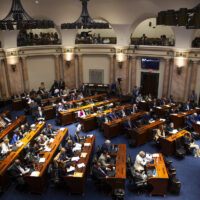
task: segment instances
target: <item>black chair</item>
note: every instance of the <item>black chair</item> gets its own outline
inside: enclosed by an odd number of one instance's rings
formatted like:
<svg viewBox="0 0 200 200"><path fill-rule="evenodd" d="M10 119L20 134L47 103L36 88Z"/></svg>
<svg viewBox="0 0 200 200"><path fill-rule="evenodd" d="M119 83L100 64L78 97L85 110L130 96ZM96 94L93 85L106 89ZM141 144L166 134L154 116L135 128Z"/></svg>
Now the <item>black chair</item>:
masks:
<svg viewBox="0 0 200 200"><path fill-rule="evenodd" d="M176 150L175 151L175 155L179 158L184 158L185 154L186 156L186 151L184 147L184 143L182 143L181 137L179 140L178 138L175 142Z"/></svg>
<svg viewBox="0 0 200 200"><path fill-rule="evenodd" d="M101 153L101 149L99 145L98 145L96 149L96 152L95 152L97 159L99 158L102 152Z"/></svg>
<svg viewBox="0 0 200 200"><path fill-rule="evenodd" d="M130 183L131 183L133 179L131 171L131 169L133 165L132 158L131 160L130 153L127 157L126 163L127 173L127 177Z"/></svg>
<svg viewBox="0 0 200 200"><path fill-rule="evenodd" d="M180 179L179 181L176 177L176 175L174 175L170 177L169 180L168 189L170 193L178 195L180 193L181 185Z"/></svg>

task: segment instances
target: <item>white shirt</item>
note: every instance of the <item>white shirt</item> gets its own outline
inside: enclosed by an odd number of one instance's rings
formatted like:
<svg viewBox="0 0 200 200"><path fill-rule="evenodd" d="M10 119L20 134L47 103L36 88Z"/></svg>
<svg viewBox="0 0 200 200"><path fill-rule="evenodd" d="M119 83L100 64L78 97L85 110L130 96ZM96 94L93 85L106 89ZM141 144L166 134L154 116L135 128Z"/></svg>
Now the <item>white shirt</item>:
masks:
<svg viewBox="0 0 200 200"><path fill-rule="evenodd" d="M136 157L136 159L134 165L135 170L139 171L143 171L144 169L144 167L146 164L147 163L145 157L143 158L138 154Z"/></svg>
<svg viewBox="0 0 200 200"><path fill-rule="evenodd" d="M2 144L2 148L1 152L2 154L6 154L10 149L9 144L7 146L6 143L3 142Z"/></svg>

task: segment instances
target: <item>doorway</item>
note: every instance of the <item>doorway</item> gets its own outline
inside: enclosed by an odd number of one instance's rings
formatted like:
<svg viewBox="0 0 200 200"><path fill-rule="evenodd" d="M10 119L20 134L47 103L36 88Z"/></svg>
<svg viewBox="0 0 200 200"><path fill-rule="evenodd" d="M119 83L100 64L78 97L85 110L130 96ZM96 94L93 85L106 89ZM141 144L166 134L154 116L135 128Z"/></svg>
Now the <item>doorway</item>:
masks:
<svg viewBox="0 0 200 200"><path fill-rule="evenodd" d="M141 72L141 91L142 95L146 95L151 94L152 96L153 97L157 98L158 94L159 78L159 73L143 72Z"/></svg>

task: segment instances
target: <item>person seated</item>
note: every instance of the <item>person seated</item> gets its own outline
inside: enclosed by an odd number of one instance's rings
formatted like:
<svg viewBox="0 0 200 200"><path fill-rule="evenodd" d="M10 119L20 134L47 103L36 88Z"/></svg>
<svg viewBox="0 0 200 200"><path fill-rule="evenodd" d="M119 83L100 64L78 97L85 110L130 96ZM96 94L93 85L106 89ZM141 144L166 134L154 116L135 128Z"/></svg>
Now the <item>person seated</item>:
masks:
<svg viewBox="0 0 200 200"><path fill-rule="evenodd" d="M5 138L1 144L1 154L4 155L11 151L12 144L11 146L9 143L9 139Z"/></svg>
<svg viewBox="0 0 200 200"><path fill-rule="evenodd" d="M109 116L111 119L112 120L118 119L118 117L116 113L112 107L110 114L109 112Z"/></svg>
<svg viewBox="0 0 200 200"><path fill-rule="evenodd" d="M69 100L73 101L76 100L76 96L75 93L72 93L71 95L71 99Z"/></svg>
<svg viewBox="0 0 200 200"><path fill-rule="evenodd" d="M110 159L110 155L109 155L107 150L106 150L103 152L102 153L99 158L98 160L101 164L104 169L108 169L108 168L110 165L109 161Z"/></svg>
<svg viewBox="0 0 200 200"><path fill-rule="evenodd" d="M28 129L24 124L20 126L20 130L19 130L22 136L23 135L24 137L24 133L25 135L28 131Z"/></svg>
<svg viewBox="0 0 200 200"><path fill-rule="evenodd" d="M154 98L152 102L149 103L149 104L150 109L154 109L152 108L156 107L160 105L156 98Z"/></svg>
<svg viewBox="0 0 200 200"><path fill-rule="evenodd" d="M190 114L188 121L187 119L187 124L190 129L194 128L193 127L192 124L197 122L198 120L198 115L199 114L195 113L191 115Z"/></svg>
<svg viewBox="0 0 200 200"><path fill-rule="evenodd" d="M108 151L109 152L111 148L111 141L110 140L106 140L102 146L101 148L101 152Z"/></svg>
<svg viewBox="0 0 200 200"><path fill-rule="evenodd" d="M141 93L139 93L139 94L136 98L136 102L137 104L142 101L143 101L143 98Z"/></svg>
<svg viewBox="0 0 200 200"><path fill-rule="evenodd" d="M78 118L82 118L86 117L85 111L82 109L83 110L79 110L78 113Z"/></svg>
<svg viewBox="0 0 200 200"><path fill-rule="evenodd" d="M0 128L3 129L7 126L7 124L1 116L0 117Z"/></svg>
<svg viewBox="0 0 200 200"><path fill-rule="evenodd" d="M151 101L152 97L150 93L149 95L146 95L144 99L146 101Z"/></svg>
<svg viewBox="0 0 200 200"><path fill-rule="evenodd" d="M184 137L185 144L190 148L194 148L195 150L194 158L195 157L196 158L200 157L200 154L199 145L195 144L193 139L191 133L188 132Z"/></svg>
<svg viewBox="0 0 200 200"><path fill-rule="evenodd" d="M188 111L192 109L192 107L190 103L190 101L187 101L183 106L183 112Z"/></svg>
<svg viewBox="0 0 200 200"><path fill-rule="evenodd" d="M47 145L49 141L48 137L42 134L40 134L35 140L39 143L40 149L40 150L44 149Z"/></svg>
<svg viewBox="0 0 200 200"><path fill-rule="evenodd" d="M154 139L158 144L160 139L160 138L164 138L166 136L165 132L165 128L167 128L163 125L159 125L161 126L156 130L156 134L154 135Z"/></svg>
<svg viewBox="0 0 200 200"><path fill-rule="evenodd" d="M71 139L69 139L66 144L65 147L67 156L69 157L73 157L74 156L73 147L74 147L73 142Z"/></svg>
<svg viewBox="0 0 200 200"><path fill-rule="evenodd" d="M36 120L39 121L44 121L45 119L45 114L43 110L40 108L42 107L38 107L38 110L36 114Z"/></svg>
<svg viewBox="0 0 200 200"><path fill-rule="evenodd" d="M77 99L83 99L84 97L82 92L78 95Z"/></svg>
<svg viewBox="0 0 200 200"><path fill-rule="evenodd" d="M149 122L151 118L150 116L150 112L146 112L144 116L143 114L142 121L142 125L146 125L150 123Z"/></svg>
<svg viewBox="0 0 200 200"><path fill-rule="evenodd" d="M164 106L167 105L167 101L166 97L163 97L160 101L160 106Z"/></svg>
<svg viewBox="0 0 200 200"><path fill-rule="evenodd" d="M133 123L133 122L130 117L127 117L127 119L124 123L124 126L125 130L132 130L133 128L137 128L136 127Z"/></svg>
<svg viewBox="0 0 200 200"><path fill-rule="evenodd" d="M172 121L166 128L166 132L170 134L175 134L175 132L179 132L177 131L179 130L175 129L174 124Z"/></svg>
<svg viewBox="0 0 200 200"><path fill-rule="evenodd" d="M167 104L173 104L174 102L173 96L171 94L170 96L167 100Z"/></svg>
<svg viewBox="0 0 200 200"><path fill-rule="evenodd" d="M66 86L63 91L63 95L66 95L64 96L69 95L70 91L70 89Z"/></svg>
<svg viewBox="0 0 200 200"><path fill-rule="evenodd" d="M81 139L79 135L80 133L80 131L76 131L74 137L74 143L80 143L81 141Z"/></svg>
<svg viewBox="0 0 200 200"><path fill-rule="evenodd" d="M56 130L54 129L52 124L48 124L47 131L46 130L46 135L48 138L52 138L51 137L56 135Z"/></svg>
<svg viewBox="0 0 200 200"><path fill-rule="evenodd" d="M26 103L29 104L31 104L32 100L30 97L30 95L27 95L26 99Z"/></svg>
<svg viewBox="0 0 200 200"><path fill-rule="evenodd" d="M7 125L10 125L12 122L12 120L7 117L5 113L1 115L3 116L1 118L5 121Z"/></svg>
<svg viewBox="0 0 200 200"><path fill-rule="evenodd" d="M138 155L136 157L134 165L134 169L139 172L143 172L145 169L145 167L147 163L146 157L146 153L144 151L140 151Z"/></svg>
<svg viewBox="0 0 200 200"><path fill-rule="evenodd" d="M126 111L124 107L120 110L120 115L123 117L127 116L126 115Z"/></svg>
<svg viewBox="0 0 200 200"><path fill-rule="evenodd" d="M103 114L101 119L102 123L106 123L110 121L110 120L106 113Z"/></svg>
<svg viewBox="0 0 200 200"><path fill-rule="evenodd" d="M69 158L68 157L66 153L66 152L65 148L61 148L61 150L54 159L54 166L58 168L59 166L63 168L65 168L67 164L71 159Z"/></svg>
<svg viewBox="0 0 200 200"><path fill-rule="evenodd" d="M59 111L60 112L64 110L64 107L60 102L56 108L56 117L60 116L59 115Z"/></svg>
<svg viewBox="0 0 200 200"><path fill-rule="evenodd" d="M131 112L131 114L134 114L138 112L138 109L136 104L133 104Z"/></svg>
<svg viewBox="0 0 200 200"><path fill-rule="evenodd" d="M98 180L105 180L103 179L108 178L106 169L102 167L102 166L101 162L97 161L94 165L92 171L92 175Z"/></svg>
<svg viewBox="0 0 200 200"><path fill-rule="evenodd" d="M15 131L15 132L11 141L11 145L16 145L16 144L19 140L23 138L23 134L22 136L19 131Z"/></svg>
<svg viewBox="0 0 200 200"><path fill-rule="evenodd" d="M45 92L40 86L37 92L37 94L41 95L46 93Z"/></svg>

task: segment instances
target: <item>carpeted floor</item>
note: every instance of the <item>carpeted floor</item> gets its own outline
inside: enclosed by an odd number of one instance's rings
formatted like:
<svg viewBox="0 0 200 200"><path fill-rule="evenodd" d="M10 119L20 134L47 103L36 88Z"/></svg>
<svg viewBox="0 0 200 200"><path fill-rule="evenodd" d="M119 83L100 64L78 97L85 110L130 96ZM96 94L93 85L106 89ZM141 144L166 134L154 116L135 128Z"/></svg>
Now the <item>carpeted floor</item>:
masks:
<svg viewBox="0 0 200 200"><path fill-rule="evenodd" d="M167 158L173 161L173 165L177 171L177 178L181 181L182 185L181 191L179 196L168 194L166 195L165 199L175 200L196 200L200 199L200 158L195 158L191 155L187 155L183 160L178 160L173 157ZM20 193L16 191L13 185L10 186L7 192L6 192L0 196L0 199L5 200L28 200L26 199L33 200L38 199L45 200L54 199L59 200L68 199L77 200L81 199L94 200L111 199L111 197L101 193L97 191L95 191L92 180L89 178L87 183L85 195L84 196L72 195L68 195L67 190L63 189L56 189L49 184L46 191L43 195L29 194L25 193ZM127 145L127 154L131 155L132 159L135 159L135 157L140 150L144 150L146 152L154 153L159 151L155 146L153 142L150 142L146 144L137 148L131 148ZM146 193L142 194L139 196L135 193L132 192L128 189L130 186L127 180L126 185L126 195L125 199L130 200L135 199L139 200L152 199L163 199L163 197L156 197L158 196L151 197ZM104 143L105 139L101 132L95 130L88 133L96 135L96 145L101 145ZM123 134L122 136L114 138L111 140L113 144L127 144L127 140ZM75 124L73 124L65 127L69 128L69 134L74 135L76 129ZM16 116L20 116L25 113L22 111L12 111L11 114L13 120ZM56 129L55 120L48 120L47 123L52 123ZM31 124L31 118L29 115L28 120ZM200 141L196 141L197 144L200 145ZM81 133L81 135L85 135L87 133ZM6 108L2 108L5 110Z"/></svg>

